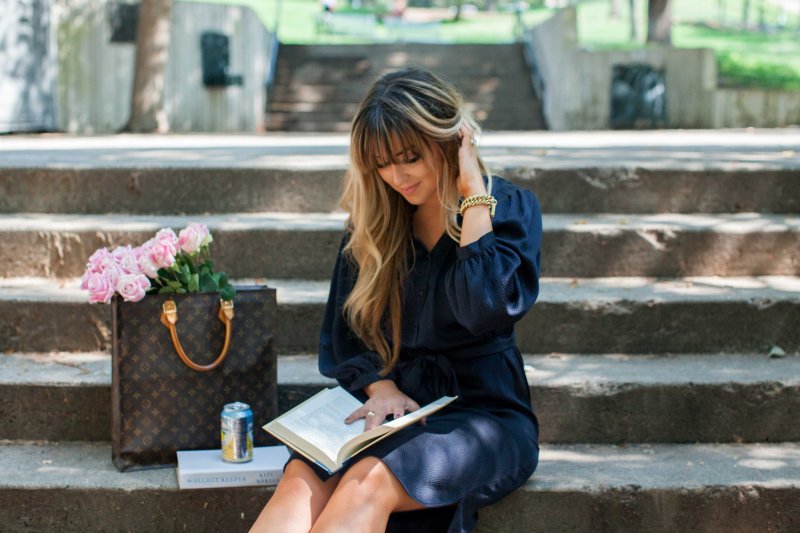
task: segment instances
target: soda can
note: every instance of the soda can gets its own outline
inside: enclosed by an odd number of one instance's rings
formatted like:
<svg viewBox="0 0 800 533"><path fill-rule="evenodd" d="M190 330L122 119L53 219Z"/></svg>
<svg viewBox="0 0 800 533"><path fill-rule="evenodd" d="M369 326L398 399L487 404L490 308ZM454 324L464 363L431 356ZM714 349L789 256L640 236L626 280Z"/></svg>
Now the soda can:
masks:
<svg viewBox="0 0 800 533"><path fill-rule="evenodd" d="M248 404L241 402L235 402L225 405L221 414L221 436L222 458L226 462L243 463L253 460L253 412Z"/></svg>

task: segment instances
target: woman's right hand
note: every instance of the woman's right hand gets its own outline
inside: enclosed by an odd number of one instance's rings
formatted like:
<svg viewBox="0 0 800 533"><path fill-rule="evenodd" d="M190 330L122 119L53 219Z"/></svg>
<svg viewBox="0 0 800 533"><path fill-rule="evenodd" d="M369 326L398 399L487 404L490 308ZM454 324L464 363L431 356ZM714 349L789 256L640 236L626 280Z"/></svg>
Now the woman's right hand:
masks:
<svg viewBox="0 0 800 533"><path fill-rule="evenodd" d="M345 423L350 424L361 418L365 418L364 432L382 424L388 415L393 415L395 419L402 417L406 411L412 412L421 408L415 401L398 389L393 381L387 379L375 382L364 388L369 397L366 403L347 417ZM424 417L420 423L425 424Z"/></svg>

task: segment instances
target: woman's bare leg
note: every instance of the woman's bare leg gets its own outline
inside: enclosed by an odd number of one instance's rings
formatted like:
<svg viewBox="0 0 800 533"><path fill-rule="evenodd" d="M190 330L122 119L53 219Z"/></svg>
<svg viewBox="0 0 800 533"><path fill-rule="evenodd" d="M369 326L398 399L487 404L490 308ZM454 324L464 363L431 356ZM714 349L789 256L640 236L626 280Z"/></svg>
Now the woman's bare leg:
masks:
<svg viewBox="0 0 800 533"><path fill-rule="evenodd" d="M317 519L333 493L341 476L338 473L325 482L320 479L309 465L298 459L293 459L288 464L274 493L251 528L251 533L290 533L297 532L308 533Z"/></svg>
<svg viewBox="0 0 800 533"><path fill-rule="evenodd" d="M372 533L385 530L390 514L396 511L407 511L425 508L422 504L412 499L385 463L376 457L368 456L360 460L345 472L311 530L312 533L331 533L335 532L352 533Z"/></svg>

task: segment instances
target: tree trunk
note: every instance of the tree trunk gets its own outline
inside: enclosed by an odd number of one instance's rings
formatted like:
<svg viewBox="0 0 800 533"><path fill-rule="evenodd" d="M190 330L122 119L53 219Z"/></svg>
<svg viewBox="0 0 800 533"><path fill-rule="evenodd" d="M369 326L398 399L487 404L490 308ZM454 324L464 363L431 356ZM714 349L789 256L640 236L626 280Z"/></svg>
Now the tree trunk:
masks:
<svg viewBox="0 0 800 533"><path fill-rule="evenodd" d="M463 2L463 0L455 0L455 13L453 19L454 23L460 20L461 18L461 14Z"/></svg>
<svg viewBox="0 0 800 533"><path fill-rule="evenodd" d="M671 44L671 0L648 0L648 25L647 42L652 43Z"/></svg>
<svg viewBox="0 0 800 533"><path fill-rule="evenodd" d="M746 30L748 26L748 22L750 7L750 0L744 0L743 4L742 17L742 28Z"/></svg>
<svg viewBox="0 0 800 533"><path fill-rule="evenodd" d="M630 40L633 42L639 42L639 31L637 18L636 5L636 0L629 0L630 20Z"/></svg>
<svg viewBox="0 0 800 533"><path fill-rule="evenodd" d="M621 13L620 0L610 0L610 10L609 14L610 18L616 20L620 19Z"/></svg>
<svg viewBox="0 0 800 533"><path fill-rule="evenodd" d="M170 25L172 0L141 0L139 13L136 43L135 65L130 117L123 131L136 132L167 132L169 128L163 107L166 66L167 62L170 37Z"/></svg>

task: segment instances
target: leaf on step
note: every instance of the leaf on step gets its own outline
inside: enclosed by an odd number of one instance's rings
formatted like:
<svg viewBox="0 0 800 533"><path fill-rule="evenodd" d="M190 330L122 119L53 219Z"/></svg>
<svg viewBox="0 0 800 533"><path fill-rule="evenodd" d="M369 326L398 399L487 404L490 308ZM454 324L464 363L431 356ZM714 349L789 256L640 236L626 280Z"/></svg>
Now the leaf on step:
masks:
<svg viewBox="0 0 800 533"><path fill-rule="evenodd" d="M785 351L780 347L776 345L774 345L770 350L768 356L771 358L781 358L786 356L787 355Z"/></svg>

